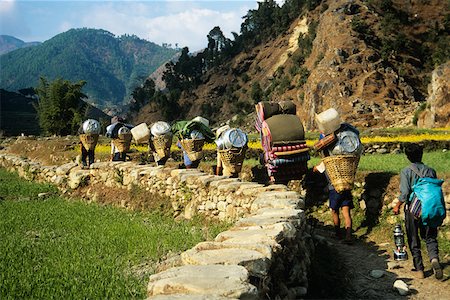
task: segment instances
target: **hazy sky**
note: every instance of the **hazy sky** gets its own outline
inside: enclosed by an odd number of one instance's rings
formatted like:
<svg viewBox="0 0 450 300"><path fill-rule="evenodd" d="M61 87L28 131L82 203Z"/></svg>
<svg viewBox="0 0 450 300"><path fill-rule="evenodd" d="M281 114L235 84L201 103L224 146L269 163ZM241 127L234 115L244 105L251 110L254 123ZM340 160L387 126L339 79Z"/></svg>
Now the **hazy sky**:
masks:
<svg viewBox="0 0 450 300"><path fill-rule="evenodd" d="M104 29L116 35L129 34L134 34L141 38L160 44L165 43L176 44L180 47L188 46L191 52L204 48L207 44L206 34L215 26L219 26L227 37L232 37L231 31L239 33L243 17L249 9L255 9L258 1L252 0L228 0L172 1L156 0L136 1L132 0L108 1L95 1L87 0L69 1L61 0L47 1L25 0L0 0L0 34L13 36L26 42L37 41L44 41L71 28L78 28L82 27Z"/></svg>

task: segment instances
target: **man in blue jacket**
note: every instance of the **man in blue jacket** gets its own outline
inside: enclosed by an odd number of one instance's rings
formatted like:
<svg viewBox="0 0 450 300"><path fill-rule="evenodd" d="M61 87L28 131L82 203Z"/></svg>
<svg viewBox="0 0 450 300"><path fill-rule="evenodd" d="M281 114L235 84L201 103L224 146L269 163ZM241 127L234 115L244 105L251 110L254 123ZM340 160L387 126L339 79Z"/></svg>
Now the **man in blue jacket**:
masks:
<svg viewBox="0 0 450 300"><path fill-rule="evenodd" d="M423 225L421 218L416 218L411 212L409 208L411 204L409 199L412 192L412 187L420 177L425 177L436 178L436 174L435 170L422 163L423 150L420 145L412 143L405 147L405 153L408 159L412 164L401 171L400 180L400 192L399 201L393 209L394 214L398 214L401 206L405 203L405 224L408 244L413 257L414 271L416 271L417 278L424 279L424 267L420 248L421 244L420 237L425 240L428 254L436 278L440 279L444 276L439 262L437 233L437 228Z"/></svg>

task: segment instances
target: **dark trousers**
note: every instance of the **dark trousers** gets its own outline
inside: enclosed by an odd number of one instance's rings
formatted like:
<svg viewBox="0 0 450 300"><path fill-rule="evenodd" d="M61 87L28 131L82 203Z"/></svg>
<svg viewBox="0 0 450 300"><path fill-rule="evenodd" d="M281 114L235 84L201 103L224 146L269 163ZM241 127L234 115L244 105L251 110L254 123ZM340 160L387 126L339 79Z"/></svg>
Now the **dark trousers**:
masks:
<svg viewBox="0 0 450 300"><path fill-rule="evenodd" d="M118 152L114 153L112 161L126 161L126 153L124 152Z"/></svg>
<svg viewBox="0 0 450 300"><path fill-rule="evenodd" d="M94 163L94 150L86 150L84 146L81 143L81 159L83 166L85 166L90 165Z"/></svg>
<svg viewBox="0 0 450 300"><path fill-rule="evenodd" d="M408 206L405 206L405 223L408 245L412 254L413 258L413 263L416 270L424 270L421 252L421 243L420 238L424 240L426 244L429 259L438 258L438 249L437 232L437 228L432 228L428 226L423 225L421 219L416 220L412 214L408 211Z"/></svg>

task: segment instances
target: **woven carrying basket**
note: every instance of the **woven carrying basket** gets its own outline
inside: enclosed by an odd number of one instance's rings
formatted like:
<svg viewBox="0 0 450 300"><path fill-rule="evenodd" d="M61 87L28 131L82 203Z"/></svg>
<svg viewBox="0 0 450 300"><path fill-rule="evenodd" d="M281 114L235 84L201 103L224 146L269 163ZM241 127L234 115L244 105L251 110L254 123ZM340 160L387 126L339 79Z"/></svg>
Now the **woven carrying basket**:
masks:
<svg viewBox="0 0 450 300"><path fill-rule="evenodd" d="M337 192L342 192L346 190L352 190L355 179L356 172L360 157L355 155L338 155L336 156L329 156L322 159L325 165L326 171L330 179L331 183Z"/></svg>
<svg viewBox="0 0 450 300"><path fill-rule="evenodd" d="M203 158L203 154L202 149L205 142L205 140L203 139L181 139L180 142L183 148L186 152L188 156L191 161L195 161L200 159Z"/></svg>
<svg viewBox="0 0 450 300"><path fill-rule="evenodd" d="M220 155L222 160L225 165L230 166L238 164L242 164L244 160L247 147L243 147L245 148L234 148L226 150L219 150Z"/></svg>
<svg viewBox="0 0 450 300"><path fill-rule="evenodd" d="M94 150L99 138L99 134L81 134L80 136L80 140L82 143L84 148L88 150Z"/></svg>
<svg viewBox="0 0 450 300"><path fill-rule="evenodd" d="M119 152L125 152L129 151L131 145L132 135L131 133L127 134L120 134L118 138L114 139L113 140L114 146L118 148Z"/></svg>
<svg viewBox="0 0 450 300"><path fill-rule="evenodd" d="M166 134L168 135L156 136L152 137L153 146L156 152L161 159L170 155L170 149L172 144L172 140L173 136L170 134Z"/></svg>
<svg viewBox="0 0 450 300"><path fill-rule="evenodd" d="M226 150L219 150L219 152L224 168L225 168L229 169L231 173L238 173L241 171L244 159L245 159L245 154L247 150L247 146L243 148L234 148Z"/></svg>

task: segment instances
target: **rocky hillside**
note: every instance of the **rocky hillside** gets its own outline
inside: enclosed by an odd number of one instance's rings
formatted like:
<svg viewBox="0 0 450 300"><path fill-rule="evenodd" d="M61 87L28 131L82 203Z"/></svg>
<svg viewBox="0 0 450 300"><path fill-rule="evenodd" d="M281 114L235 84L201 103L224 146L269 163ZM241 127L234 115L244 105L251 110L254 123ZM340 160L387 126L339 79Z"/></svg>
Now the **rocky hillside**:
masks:
<svg viewBox="0 0 450 300"><path fill-rule="evenodd" d="M337 108L346 120L362 128L399 127L412 125L417 122L419 114L427 105L428 88L433 70L450 59L449 42L450 19L448 2L435 0L421 1L399 1L381 0L359 1L334 0L330 1L315 1L319 4L311 9L304 8L298 11L298 16L287 31L264 42L251 49L242 51L226 62L207 71L202 78L202 83L195 89L183 92L179 101L180 106L186 111L184 117L188 118L200 114L208 116L215 122L220 123L232 118L238 125L252 127L254 104L262 100L280 101L291 100L297 104L297 113L308 129L314 128L314 114L331 107ZM448 93L440 93L439 100L434 100L434 111L440 111L440 105L448 103ZM435 126L448 126L448 118L437 117ZM441 84L448 87L448 76L441 76Z"/></svg>
<svg viewBox="0 0 450 300"><path fill-rule="evenodd" d="M36 86L41 75L50 80L61 78L72 81L85 80L87 83L83 91L89 96L89 102L102 109L121 105L127 102L133 89L145 78L174 55L178 50L162 47L137 37L126 35L117 37L108 31L82 28L84 29L73 29L60 34L37 46L19 49L0 56L2 71L2 75L0 79L0 88L11 91L16 91L20 89Z"/></svg>

